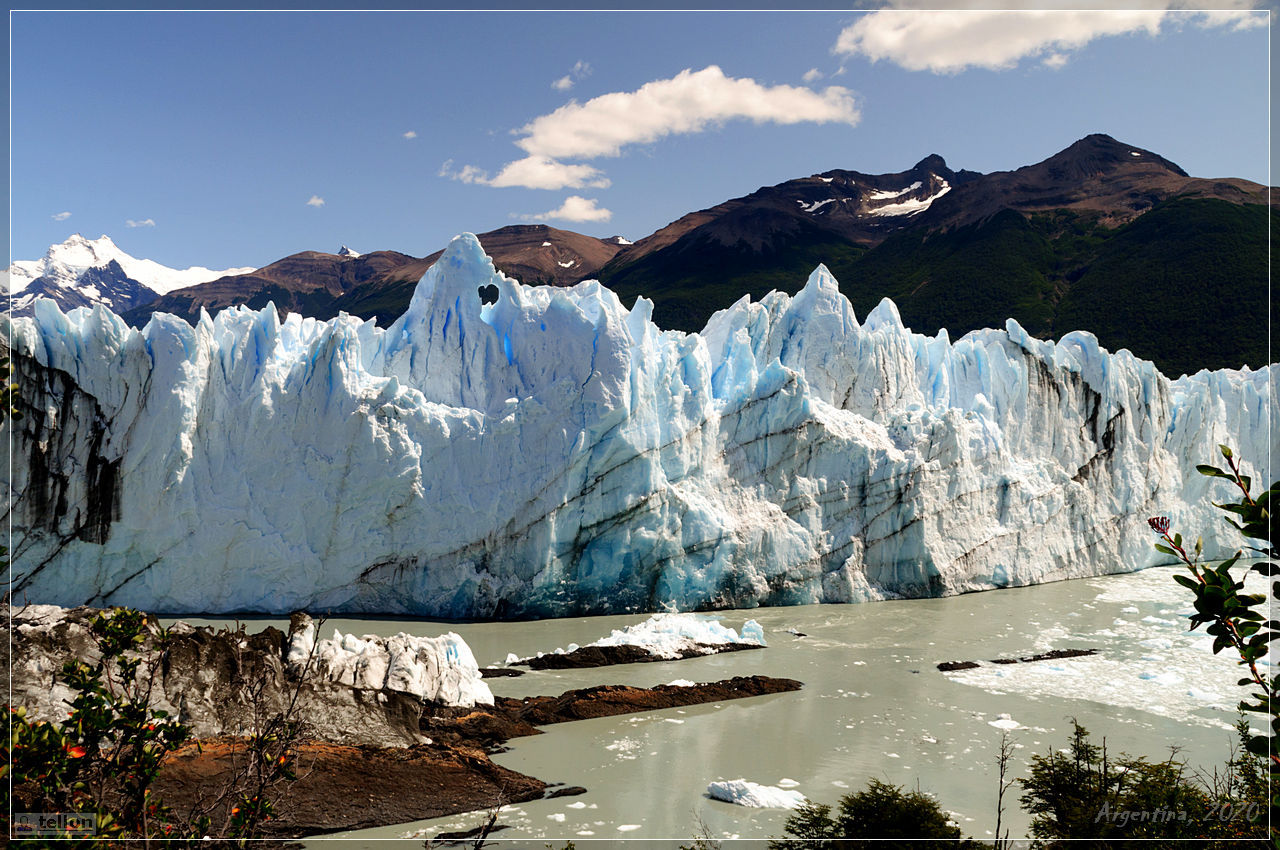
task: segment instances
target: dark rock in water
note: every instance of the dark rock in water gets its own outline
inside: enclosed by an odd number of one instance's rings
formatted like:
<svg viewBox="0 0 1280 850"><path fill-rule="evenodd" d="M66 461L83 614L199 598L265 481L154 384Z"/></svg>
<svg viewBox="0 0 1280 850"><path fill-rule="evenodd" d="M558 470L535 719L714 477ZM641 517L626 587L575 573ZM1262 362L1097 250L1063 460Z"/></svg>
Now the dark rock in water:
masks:
<svg viewBox="0 0 1280 850"><path fill-rule="evenodd" d="M1054 650L1047 652L1017 659L1020 662L1030 662L1080 657L1089 656L1097 654L1099 650L1095 649L1064 649L1062 650Z"/></svg>
<svg viewBox="0 0 1280 850"><path fill-rule="evenodd" d="M490 678L517 677L523 675L524 671L514 669L507 667L499 668L488 667L480 669L481 676L486 679Z"/></svg>
<svg viewBox="0 0 1280 850"><path fill-rule="evenodd" d="M629 644L600 646L596 645L584 646L567 653L550 653L524 659L515 663L537 670L590 668L623 664L680 660L727 652L766 648L759 644L726 643L722 644L699 644L683 650L677 659L661 656L644 647Z"/></svg>
<svg viewBox="0 0 1280 850"><path fill-rule="evenodd" d="M459 841L463 839L471 839L479 837L483 834L491 834L510 827L506 824L496 824L487 828L483 825L464 830L440 832L436 835L434 840L441 841Z"/></svg>
<svg viewBox="0 0 1280 850"><path fill-rule="evenodd" d="M510 738L540 734L539 725L610 716L665 708L678 707L799 690L803 685L800 681L756 675L687 686L661 685L648 689L621 685L607 685L567 691L559 696L534 696L520 699L497 696L495 705L467 708L430 706L421 718L420 730L435 742L456 746L482 746L491 754Z"/></svg>
<svg viewBox="0 0 1280 850"><path fill-rule="evenodd" d="M1003 665L1090 656L1099 653L1098 649L1061 649L1019 658L1004 658L990 659L990 663ZM944 672L970 669L980 666L977 661L953 661L936 664L937 670Z"/></svg>
<svg viewBox="0 0 1280 850"><path fill-rule="evenodd" d="M557 697L539 696L518 699L497 697L495 709L514 718L539 725L705 703L798 690L803 686L800 681L756 675L688 686L660 685L649 689L618 685L607 685L569 691Z"/></svg>
<svg viewBox="0 0 1280 850"><path fill-rule="evenodd" d="M587 789L580 786L569 786L550 790L545 794L545 798L549 799L580 795L587 793Z"/></svg>
<svg viewBox="0 0 1280 850"><path fill-rule="evenodd" d="M944 662L937 665L938 670L945 672L975 668L979 666L977 662L969 661L952 661L950 662Z"/></svg>

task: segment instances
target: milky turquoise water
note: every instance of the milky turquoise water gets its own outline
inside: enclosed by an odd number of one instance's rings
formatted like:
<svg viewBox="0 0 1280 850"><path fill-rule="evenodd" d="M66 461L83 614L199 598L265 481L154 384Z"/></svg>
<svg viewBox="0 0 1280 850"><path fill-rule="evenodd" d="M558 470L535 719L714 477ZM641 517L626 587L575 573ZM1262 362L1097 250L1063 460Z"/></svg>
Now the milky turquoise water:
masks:
<svg viewBox="0 0 1280 850"><path fill-rule="evenodd" d="M936 599L721 612L725 624L738 629L748 616L763 625L769 648L682 661L570 671L537 671L518 678L488 680L495 693L515 697L608 683L650 686L679 679L705 681L757 673L801 679L801 692L548 726L540 736L515 739L493 761L547 781L586 786L586 795L520 804L502 811L506 846L562 846L565 840L689 839L703 827L718 837L764 838L781 835L786 809L747 809L707 798L711 781L742 778L766 785L791 786L816 802L830 803L874 777L935 794L969 836L991 839L996 806L996 751L1006 728L1017 747L1014 774L1023 775L1030 755L1066 746L1072 716L1115 751L1165 758L1172 744L1191 765L1209 768L1225 761L1232 736L1239 670L1227 654L1212 656L1203 633L1186 634L1187 594L1162 570ZM443 624L426 621L334 620L325 627L365 634L459 632L482 665L500 663L510 651L523 655L591 641L645 616L633 615L514 623ZM308 847L412 846L401 839L474 826L481 816L474 814L341 834L352 841L310 840ZM1065 648L1098 648L1098 656L940 673L937 662L997 658ZM1016 837L1027 829L1028 819L1017 807L1015 788L1004 817Z"/></svg>

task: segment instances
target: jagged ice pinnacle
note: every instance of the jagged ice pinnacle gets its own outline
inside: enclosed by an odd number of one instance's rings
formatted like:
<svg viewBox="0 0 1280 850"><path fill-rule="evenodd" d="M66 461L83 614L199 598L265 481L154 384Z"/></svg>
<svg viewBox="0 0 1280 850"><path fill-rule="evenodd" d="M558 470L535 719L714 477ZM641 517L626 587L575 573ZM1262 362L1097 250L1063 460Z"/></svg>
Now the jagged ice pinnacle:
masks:
<svg viewBox="0 0 1280 850"><path fill-rule="evenodd" d="M192 325L159 313L139 332L101 306L64 313L45 300L9 330L28 416L17 422L12 465L15 599L62 604L127 604L170 613L310 610L502 617L852 601L941 594L1130 570L1157 563L1145 517L1167 514L1178 528L1205 532L1208 554L1236 545L1205 497L1228 495L1193 470L1224 441L1255 462L1275 452L1267 397L1276 370L1204 372L1172 382L1126 351L1106 353L1088 333L1070 333L1056 344L1031 338L1016 322L953 340L910 333L887 299L860 323L823 266L794 297L777 293L718 312L699 335L658 330L644 297L630 310L594 280L566 288L524 286L496 272L474 235L463 234L422 278L407 312L386 329L344 314L329 322L237 307ZM495 283L498 301L482 305L478 288Z"/></svg>

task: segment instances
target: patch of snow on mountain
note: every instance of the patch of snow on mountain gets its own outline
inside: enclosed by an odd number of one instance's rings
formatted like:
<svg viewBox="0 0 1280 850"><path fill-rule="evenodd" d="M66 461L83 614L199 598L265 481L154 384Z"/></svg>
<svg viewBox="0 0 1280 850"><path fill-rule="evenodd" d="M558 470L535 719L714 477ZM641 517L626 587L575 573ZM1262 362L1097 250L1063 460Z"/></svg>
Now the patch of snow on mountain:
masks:
<svg viewBox="0 0 1280 850"><path fill-rule="evenodd" d="M557 265L563 268L569 268L573 267L576 263L576 261L571 260L567 261L557 261Z"/></svg>
<svg viewBox="0 0 1280 850"><path fill-rule="evenodd" d="M890 190L878 190L871 193L867 196L869 200L883 200L900 196L919 189L923 185L921 181L916 181L909 186L899 190L894 191Z"/></svg>
<svg viewBox="0 0 1280 850"><path fill-rule="evenodd" d="M869 211L871 215L882 216L914 215L925 210L936 200L949 192L951 188L943 179L941 189L934 194L924 199L911 199L894 204L885 205ZM915 187L921 185L917 183Z"/></svg>
<svg viewBox="0 0 1280 850"><path fill-rule="evenodd" d="M798 201L801 205L803 211L810 214L815 213L821 208L827 204L833 203L840 199L830 198L825 200L813 202L812 204L806 204L802 201Z"/></svg>

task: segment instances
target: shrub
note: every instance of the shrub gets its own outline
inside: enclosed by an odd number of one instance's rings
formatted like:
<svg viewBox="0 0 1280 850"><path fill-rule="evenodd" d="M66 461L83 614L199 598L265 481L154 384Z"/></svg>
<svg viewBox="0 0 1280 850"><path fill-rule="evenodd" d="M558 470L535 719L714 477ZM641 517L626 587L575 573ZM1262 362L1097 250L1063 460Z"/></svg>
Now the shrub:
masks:
<svg viewBox="0 0 1280 850"><path fill-rule="evenodd" d="M1272 734L1252 734L1243 726L1241 732L1245 753L1268 761L1273 793L1269 801L1271 823L1280 828L1280 763L1280 746L1276 743L1280 730L1280 674L1264 675L1258 665L1280 630L1280 621L1267 618L1266 595L1242 593L1245 583L1242 576L1238 581L1231 571L1243 555L1242 549L1215 567L1199 563L1203 543L1198 538L1190 554L1185 550L1181 533L1171 534L1168 517L1154 517L1147 521L1162 541L1155 548L1178 559L1187 567L1191 575L1175 575L1174 580L1193 592L1195 613L1190 618L1191 630L1204 626L1213 639L1214 654L1231 647L1248 673L1237 684L1250 688L1249 697L1240 703L1240 711L1267 715ZM1256 497L1251 494L1251 478L1243 474L1229 446L1218 446L1229 472L1208 464L1196 467L1201 474L1230 481L1240 492L1239 500L1215 505L1227 513L1227 522L1247 539L1266 541L1267 547L1247 546L1250 550L1273 560L1280 557L1271 521L1271 503L1280 493L1280 481ZM1273 579L1280 574L1280 566L1264 559L1248 569ZM1280 581L1272 581L1272 602L1280 602Z"/></svg>
<svg viewBox="0 0 1280 850"><path fill-rule="evenodd" d="M942 810L935 799L920 791L906 792L903 788L871 778L865 790L841 797L838 814L833 819L831 806L806 802L784 823L785 832L799 840L772 840L769 845L772 850L789 850L801 848L829 848L833 850L877 850L897 846L928 850L977 846L970 842L956 843L962 831L950 823L947 813ZM899 844L867 839L905 839Z"/></svg>
<svg viewBox="0 0 1280 850"><path fill-rule="evenodd" d="M159 652L145 656L138 652L151 628L146 615L129 608L100 613L90 625L100 658L94 665L75 658L64 663L62 677L76 693L66 719L57 724L27 719L25 708L10 709L11 731L5 769L11 779L12 795L28 811L95 814L98 837L154 836L161 837L177 834L166 806L150 797L150 785L158 774L163 756L185 744L190 731L163 711L150 708L151 688L161 660ZM163 631L156 638L163 643Z"/></svg>

